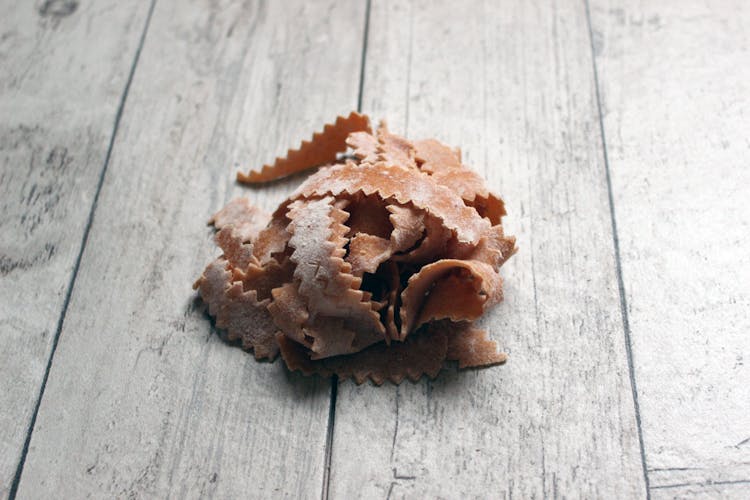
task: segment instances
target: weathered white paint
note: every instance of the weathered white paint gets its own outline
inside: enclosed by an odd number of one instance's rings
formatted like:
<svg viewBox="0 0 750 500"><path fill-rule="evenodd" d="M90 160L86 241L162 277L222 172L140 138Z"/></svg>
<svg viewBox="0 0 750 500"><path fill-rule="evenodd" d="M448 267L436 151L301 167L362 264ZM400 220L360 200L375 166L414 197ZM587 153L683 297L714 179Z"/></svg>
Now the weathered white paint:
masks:
<svg viewBox="0 0 750 500"><path fill-rule="evenodd" d="M390 119L391 127L414 138L433 136L463 148L466 160L477 167L508 203L507 229L518 236L520 251L505 267L506 301L489 315L485 324L511 355L507 365L478 371L443 372L437 381L379 387L340 383L335 418L330 489L333 498L367 497L532 498L563 496L574 498L643 498L645 490L618 291L606 178L596 102L591 50L584 3L518 2L373 2L364 86L364 110Z"/></svg>
<svg viewBox="0 0 750 500"><path fill-rule="evenodd" d="M219 340L194 304L190 285L216 252L205 220L236 194L248 194L270 209L295 181L258 192L234 185L235 170L264 163L331 117L356 107L365 14L363 2L215 2L158 1L132 85L32 439L19 490L22 498L130 497L314 497L321 494L330 388L329 382L288 374L281 364L259 363L250 355Z"/></svg>
<svg viewBox="0 0 750 500"><path fill-rule="evenodd" d="M9 494L44 377L57 328L113 130L117 110L131 68L149 5L111 1L95 2L4 2L0 6L0 189L0 499Z"/></svg>
<svg viewBox="0 0 750 500"><path fill-rule="evenodd" d="M250 191L234 185L234 170L262 164L304 137L321 122L356 107L365 3L287 4L159 1L130 93L24 469L19 496L318 496L323 489L328 383L289 374L219 341L191 300L190 283L215 253L204 219L233 195L248 194L271 209L299 180ZM501 3L373 2L364 86L364 110L388 119L393 129L413 137L436 136L458 147L508 201L508 232L518 235L521 251L505 266L506 300L485 322L511 355L508 365L481 371L444 372L438 381L379 387L339 385L329 489L332 497L641 497L645 494L620 308L585 3L518 2ZM750 490L750 422L748 206L748 5L735 1L716 8L693 2L625 2L592 0L591 21L652 498L715 497L745 498ZM111 135L117 110L149 6L39 2L4 5L0 30L0 204L0 367L0 498L7 494L17 465Z"/></svg>
<svg viewBox="0 0 750 500"><path fill-rule="evenodd" d="M711 3L695 1L631 2L594 0L591 11L608 153L642 420L646 457L654 499L695 496L748 498L750 491L750 202L750 4L743 1Z"/></svg>

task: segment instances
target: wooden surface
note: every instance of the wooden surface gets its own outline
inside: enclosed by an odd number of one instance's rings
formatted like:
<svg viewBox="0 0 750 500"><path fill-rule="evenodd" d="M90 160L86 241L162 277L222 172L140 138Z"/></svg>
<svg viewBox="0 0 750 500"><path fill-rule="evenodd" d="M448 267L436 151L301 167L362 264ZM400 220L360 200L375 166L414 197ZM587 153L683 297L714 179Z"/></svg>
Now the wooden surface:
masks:
<svg viewBox="0 0 750 500"><path fill-rule="evenodd" d="M701 2L595 2L591 11L603 117L629 319L647 465L654 498L696 496L750 498L750 202L750 68L750 4L740 1L712 5Z"/></svg>
<svg viewBox="0 0 750 500"><path fill-rule="evenodd" d="M0 496L7 497L19 465L67 299L101 174L106 164L113 128L148 12L148 5L130 5L110 0L77 7L5 1L0 4L0 211L0 370Z"/></svg>
<svg viewBox="0 0 750 500"><path fill-rule="evenodd" d="M88 497L573 498L747 498L750 493L750 266L748 44L750 9L742 2L521 1L485 2L267 2L155 0L152 4L62 1L4 4L0 30L0 424L0 498ZM477 371L444 371L436 381L378 387L304 378L222 343L194 300L191 283L215 252L204 220L227 200L243 193L270 209L300 181L299 177L258 191L234 185L235 170L264 164L329 120L358 106L413 138L432 136L463 148L464 156L508 202L507 231L518 236L520 251L503 269L507 298L484 321L511 357L505 366Z"/></svg>
<svg viewBox="0 0 750 500"><path fill-rule="evenodd" d="M24 498L79 498L90 492L106 497L154 497L208 495L237 499L247 494L268 497L283 492L291 497L313 497L321 494L330 390L329 382L287 374L281 364L259 363L238 348L230 348L214 335L205 316L196 307L190 285L216 252L205 220L239 191L231 178L241 163L255 164L315 127L332 113L348 111L356 104L362 41L365 5L337 1L313 10L302 1L286 7L302 13L291 23L281 3L246 6L239 3L220 5L176 1L156 3L116 140L25 463L18 496ZM280 201L281 189L257 192L259 202L269 208ZM357 27L340 31L340 25Z"/></svg>
<svg viewBox="0 0 750 500"><path fill-rule="evenodd" d="M499 369L445 373L435 381L384 387L340 385L336 405L330 490L334 498L370 497L438 497L449 491L454 498L542 498L563 494L586 498L638 497L646 494L621 321L609 211L588 34L578 28L586 25L585 10L577 3L549 11L543 2L518 1L505 3L502 17L493 17L491 5L424 2L405 7L375 2L372 7L363 99L364 110L391 118L391 127L416 138L435 135L448 143L461 145L467 164L474 165L507 200L509 233L517 235L520 252L504 267L506 301L487 316L485 324L511 355L508 364ZM453 23L457 15L481 29L464 32ZM364 453L368 468L356 460Z"/></svg>

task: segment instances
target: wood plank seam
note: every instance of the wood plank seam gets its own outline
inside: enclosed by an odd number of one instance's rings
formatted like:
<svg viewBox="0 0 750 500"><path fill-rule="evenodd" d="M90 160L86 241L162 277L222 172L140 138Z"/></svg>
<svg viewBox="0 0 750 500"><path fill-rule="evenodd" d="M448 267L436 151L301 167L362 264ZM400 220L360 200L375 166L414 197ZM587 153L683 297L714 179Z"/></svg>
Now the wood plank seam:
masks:
<svg viewBox="0 0 750 500"><path fill-rule="evenodd" d="M508 271L509 300L486 319L511 348L515 361L502 369L467 373L447 370L435 380L387 388L339 386L330 490L331 498L442 497L551 497L564 490L570 496L645 498L646 492L624 347L605 175L597 132L597 115L584 6L579 2L550 8L543 2L508 2L500 16L491 4L480 0L458 7L452 2L429 2L429 8L413 2L373 4L363 110L389 116L393 126L414 137L433 136L463 148L468 158L510 202L526 250ZM466 25L483 27L472 31L457 28L459 19Z"/></svg>
<svg viewBox="0 0 750 500"><path fill-rule="evenodd" d="M603 160L605 169L608 200L609 204L618 289L629 375L633 400L637 432L647 499L651 499L648 470L646 461L637 388L634 371L631 334L628 315L628 309L623 276L619 241L609 163L602 111L600 89L595 53L593 30L590 12L589 0L584 0L591 53L591 58L598 119L602 148Z"/></svg>
<svg viewBox="0 0 750 500"><path fill-rule="evenodd" d="M365 17L362 52L361 56L360 77L358 92L357 111L361 113L362 111L362 102L364 86L364 79L366 67L366 60L368 43L370 19L371 4L371 0L366 0Z"/></svg>
<svg viewBox="0 0 750 500"><path fill-rule="evenodd" d="M335 412L338 387L338 379L335 374L331 380L329 408L325 446L324 465L322 490L321 499L328 500L329 496L329 490L330 476L332 453L333 435L335 423Z"/></svg>
<svg viewBox="0 0 750 500"><path fill-rule="evenodd" d="M333 107L338 115L356 106L365 2L327 1L325 6L298 1L291 8L274 3L195 3L184 9L179 1L156 3L117 136L26 459L17 497L144 496L148 497L189 496L244 497L254 490L261 496L320 497L322 487L330 380L290 375L281 365L260 365L243 351L213 339L207 343L208 323L196 308L189 286L214 251L205 218L231 198L250 194L230 178L241 162L257 162L328 119ZM105 132L110 128L148 7L144 4L134 32ZM276 206L296 180L252 193L254 202L266 209ZM100 159L93 165L98 176L109 136L105 138ZM164 190L164 178L183 179ZM139 245L128 244L138 234ZM303 91L310 95L300 104ZM126 300L131 291L139 297ZM80 235L74 241L77 253Z"/></svg>
<svg viewBox="0 0 750 500"><path fill-rule="evenodd" d="M329 407L329 416L327 426L325 455L324 456L324 473L321 497L324 500L329 500L329 495L330 475L332 459L336 406L338 387L338 377L334 375L331 380L330 398ZM362 103L369 32L371 5L371 0L366 0L365 14L359 78L357 105L357 111L362 113Z"/></svg>
<svg viewBox="0 0 750 500"><path fill-rule="evenodd" d="M64 301L56 327L52 344L39 392L29 424L21 455L9 493L9 499L14 500L17 494L32 435L56 350L80 266L83 253L85 249L97 206L99 195L101 191L114 144L128 94L140 56L155 5L157 0L151 0L148 12L129 73L119 103L105 157L85 226L80 246L66 291Z"/></svg>
<svg viewBox="0 0 750 500"><path fill-rule="evenodd" d="M746 480L737 480L717 481L695 482L687 482L671 484L661 485L657 485L650 488L652 489L669 489L682 487L689 486L699 486L699 487L728 485L745 484L750 484L750 479Z"/></svg>

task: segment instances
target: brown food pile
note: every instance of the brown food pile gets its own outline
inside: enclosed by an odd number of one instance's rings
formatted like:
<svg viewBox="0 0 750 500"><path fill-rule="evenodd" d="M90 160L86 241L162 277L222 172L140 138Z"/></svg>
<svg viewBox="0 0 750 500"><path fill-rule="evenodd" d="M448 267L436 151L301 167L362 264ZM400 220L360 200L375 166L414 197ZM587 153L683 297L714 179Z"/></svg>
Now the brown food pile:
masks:
<svg viewBox="0 0 750 500"><path fill-rule="evenodd" d="M502 199L487 190L481 177L461 163L460 152L432 139L411 142L390 132L382 125L373 135L368 117L354 113L341 117L296 150L258 172L237 175L240 182L253 183L271 181L314 166L329 164L307 179L273 214L266 214L244 198L234 200L209 220L218 230L215 239L224 254L209 265L195 284L219 328L226 330L229 340L241 340L243 347L254 351L256 358L274 359L280 352L289 369L363 381L400 383L404 377L417 381L424 373L434 378L446 361L457 361L461 368L503 363L507 357L485 333L470 324L490 306L502 300L502 281L497 270L515 251L515 238L504 235L501 220L505 213ZM347 150L348 144L354 155L337 164L337 155Z"/></svg>

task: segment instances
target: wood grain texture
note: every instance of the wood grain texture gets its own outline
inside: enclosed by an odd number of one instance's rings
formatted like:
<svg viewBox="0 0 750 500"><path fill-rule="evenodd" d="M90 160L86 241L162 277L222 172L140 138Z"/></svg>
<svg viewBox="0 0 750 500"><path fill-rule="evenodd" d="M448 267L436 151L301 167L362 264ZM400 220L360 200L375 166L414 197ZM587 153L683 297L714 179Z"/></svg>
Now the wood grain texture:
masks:
<svg viewBox="0 0 750 500"><path fill-rule="evenodd" d="M750 249L750 142L747 135L750 130L750 4L738 0L713 4L698 1L634 2L595 0L591 12L606 137L633 348L634 365L641 407L645 451L655 498L700 496L748 498L750 487Z"/></svg>
<svg viewBox="0 0 750 500"><path fill-rule="evenodd" d="M59 321L112 134L115 118L148 10L148 5L106 1L94 3L66 2L66 8L37 2L1 2L0 9L0 199L0 499L8 496L42 384Z"/></svg>
<svg viewBox="0 0 750 500"><path fill-rule="evenodd" d="M486 325L511 356L505 366L476 371L444 371L437 381L379 387L339 384L329 487L333 498L365 497L532 498L565 496L575 498L640 498L646 493L630 382L617 283L609 203L596 102L591 48L584 3L518 2L373 2L364 85L364 111L389 118L392 129L414 138L433 136L462 148L467 162L476 166L508 203L507 231L518 236L520 251L504 268L506 301L486 317Z"/></svg>
<svg viewBox="0 0 750 500"><path fill-rule="evenodd" d="M299 180L256 191L234 185L236 170L262 164L307 136L322 123L356 106L365 14L363 2L331 1L309 5L305 2L173 1L157 2L124 113L32 439L19 490L19 498L140 497L314 497L321 494L330 388L329 382L288 374L281 364L258 363L246 353L219 340L196 305L190 286L211 258L218 255L205 220L234 195L247 194L269 209Z"/></svg>

